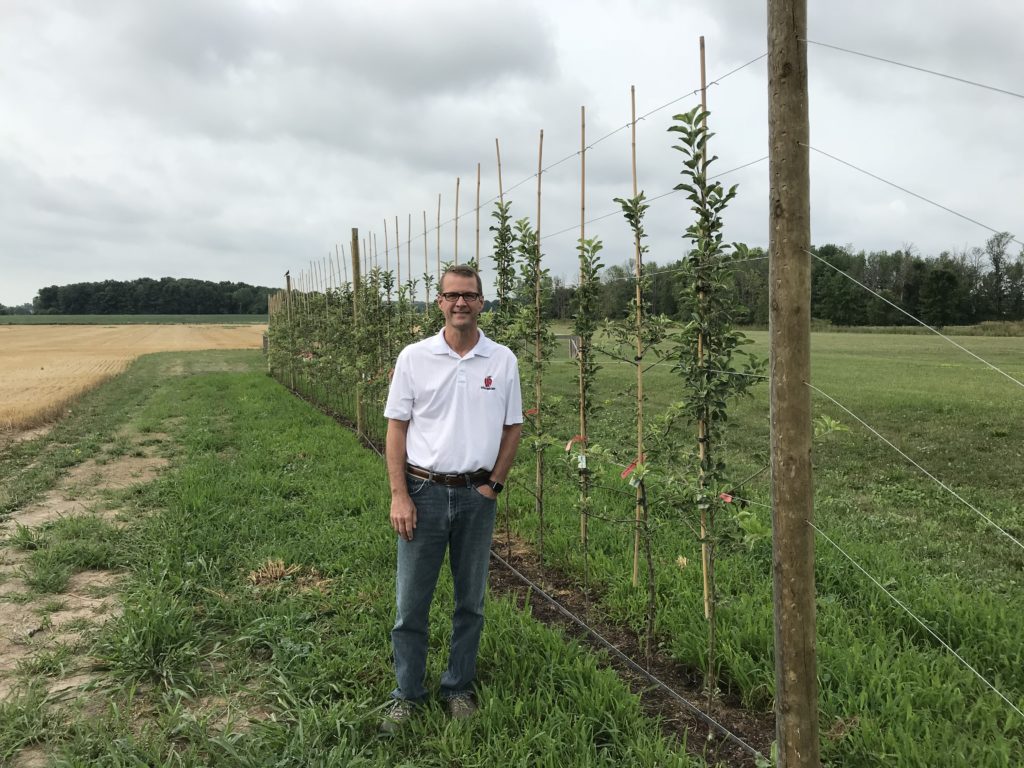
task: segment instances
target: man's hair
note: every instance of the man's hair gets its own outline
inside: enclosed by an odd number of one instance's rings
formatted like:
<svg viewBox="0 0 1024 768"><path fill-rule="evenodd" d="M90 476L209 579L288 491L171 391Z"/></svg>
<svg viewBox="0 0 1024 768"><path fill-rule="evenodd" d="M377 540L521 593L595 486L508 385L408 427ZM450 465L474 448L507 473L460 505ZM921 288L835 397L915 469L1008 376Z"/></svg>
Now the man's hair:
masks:
<svg viewBox="0 0 1024 768"><path fill-rule="evenodd" d="M444 278L449 274L459 275L458 276L475 278L477 285L478 293L483 294L481 277L477 271L468 265L462 264L458 265L451 265L446 268L441 278L440 286L443 292Z"/></svg>

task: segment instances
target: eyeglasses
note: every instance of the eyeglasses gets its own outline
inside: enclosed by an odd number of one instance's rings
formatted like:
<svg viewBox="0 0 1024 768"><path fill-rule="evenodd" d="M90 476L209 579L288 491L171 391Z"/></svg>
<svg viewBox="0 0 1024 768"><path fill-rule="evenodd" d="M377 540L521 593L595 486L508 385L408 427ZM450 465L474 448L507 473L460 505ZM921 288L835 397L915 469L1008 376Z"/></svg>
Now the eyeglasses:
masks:
<svg viewBox="0 0 1024 768"><path fill-rule="evenodd" d="M479 300L482 298L482 294L475 292L443 292L438 295L446 301L454 303L458 302L459 299L462 299L468 303L471 303Z"/></svg>

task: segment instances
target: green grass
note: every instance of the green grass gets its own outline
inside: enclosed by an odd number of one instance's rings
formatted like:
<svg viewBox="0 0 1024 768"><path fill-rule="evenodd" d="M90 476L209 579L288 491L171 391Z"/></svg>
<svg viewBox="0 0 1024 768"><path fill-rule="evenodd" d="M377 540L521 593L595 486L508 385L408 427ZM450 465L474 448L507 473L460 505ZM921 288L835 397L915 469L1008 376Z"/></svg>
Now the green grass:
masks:
<svg viewBox="0 0 1024 768"><path fill-rule="evenodd" d="M209 315L169 314L99 315L73 315L43 314L41 315L0 315L0 325L63 325L67 324L106 325L139 324L218 324L231 325L267 323L267 315L237 315L231 314Z"/></svg>
<svg viewBox="0 0 1024 768"><path fill-rule="evenodd" d="M813 411L839 420L851 429L820 439L814 447L816 523L1020 706L1024 701L1024 618L1019 599L1024 582L1024 552L899 457L848 414L815 393ZM953 754L964 765L1009 765L1024 746L1024 722L819 535L817 545L819 669L824 756L837 765L874 765L880 754L898 755L893 765L945 765ZM812 380L1019 539L1024 538L1024 492L1013 476L1024 458L1024 430L1019 429L1021 388L938 338L818 333L812 338ZM753 707L769 707L774 690L770 543L766 538L744 547L738 517L723 519L719 533L719 650L725 686ZM660 639L683 664L704 666L707 642L701 608L700 558L694 511L671 501L670 489L651 484L657 518L655 536ZM603 609L638 629L643 623L644 594L630 588L631 534L627 528L593 520L590 533L589 577L604 592ZM549 526L545 536L550 561L582 580L583 567L575 505L574 475L562 457L550 455ZM768 437L767 385L733 408L724 454L739 480L766 464ZM613 450L632 441L628 391L634 377L632 366L604 360L599 395L606 405L593 427L593 441ZM1018 338L977 338L960 343L1019 379L1024 378L1024 343ZM665 407L679 391L672 374L660 367L646 378L652 414ZM554 362L546 391L569 399L575 384L570 363ZM599 515L629 518L633 503L618 494L596 493ZM744 488L742 496L765 504L771 499L766 475ZM524 499L518 530L533 540L538 530ZM626 489L615 467L604 466L594 482ZM564 415L555 431L562 441L576 432L571 414ZM744 511L770 529L767 508L754 505ZM767 356L766 333L752 332L758 351ZM528 485L532 470L520 458L520 481ZM632 458L627 449L617 451L622 466ZM691 429L682 429L678 440L693 441ZM678 555L689 559L686 570L674 565Z"/></svg>
<svg viewBox="0 0 1024 768"><path fill-rule="evenodd" d="M393 609L394 538L386 521L388 489L380 458L360 447L352 434L292 396L260 371L264 364L258 352L194 355L154 355L139 360L126 375L104 386L62 426L59 439L41 439L33 449L15 446L4 477L24 499L44 485L40 474L31 484L20 478L49 462L68 438L89 434L81 419L101 436L85 454L94 455L120 431L169 433L174 444L172 468L151 484L120 494L133 522L113 546L128 574L123 613L100 629L91 653L104 669L109 706L105 713L85 715L26 695L0 713L0 747L9 755L24 743L41 742L57 765L301 766L367 765L686 766L698 764L641 713L639 702L594 656L506 601L491 601L480 665L482 712L469 723L451 723L436 704L408 731L389 741L376 736L381 710L393 685L388 638ZM437 684L447 641L451 580L443 575L432 617L430 679ZM104 540L99 532L53 526L42 532L40 541L20 535L32 555L53 550L58 541ZM270 559L301 566L305 576L263 586L251 585L247 575ZM192 376L168 377L173 362L184 361ZM39 660L40 672L63 662L57 657ZM211 369L242 366L248 371L222 373Z"/></svg>
<svg viewBox="0 0 1024 768"><path fill-rule="evenodd" d="M1024 709L1024 613L1020 606L1024 561L1022 550L894 452L846 412L815 392L813 413L841 421L849 430L823 436L814 445L816 524L1017 704ZM1024 748L1024 721L831 545L819 535L816 561L820 703L824 758L831 765L1012 765ZM812 382L851 410L1018 539L1024 541L1024 491L1015 476L1024 459L1020 386L934 335L815 333L812 338ZM768 474L762 474L736 494L755 503L745 508L726 506L718 528L718 660L723 691L758 709L769 709L774 695L771 559L770 530ZM575 462L559 449L547 452L545 560L581 585L586 578L600 596L597 610L640 632L644 624L645 587L631 588L632 532L629 525L592 519L586 559L579 544ZM686 668L706 669L706 624L703 619L698 519L677 488L659 486L653 477L648 488L653 504L659 643ZM616 462L594 462L594 512L604 518L627 520L633 515L632 491L618 473L633 457L633 366L604 357L598 379L599 410L591 426L591 442L615 456ZM725 443L716 447L738 481L768 464L768 386L764 383L732 408ZM563 445L578 431L574 403L576 365L563 354L551 363L545 383L546 422L554 443ZM539 528L532 509L533 461L527 436L509 487L517 531L536 542ZM1024 380L1024 341L1017 337L977 336L956 341L1017 379ZM664 363L646 374L649 418L680 398L678 380ZM300 381L303 390L340 408L345 402L329 387ZM680 425L677 444L696 446L693 425ZM755 351L767 357L767 332L751 331Z"/></svg>

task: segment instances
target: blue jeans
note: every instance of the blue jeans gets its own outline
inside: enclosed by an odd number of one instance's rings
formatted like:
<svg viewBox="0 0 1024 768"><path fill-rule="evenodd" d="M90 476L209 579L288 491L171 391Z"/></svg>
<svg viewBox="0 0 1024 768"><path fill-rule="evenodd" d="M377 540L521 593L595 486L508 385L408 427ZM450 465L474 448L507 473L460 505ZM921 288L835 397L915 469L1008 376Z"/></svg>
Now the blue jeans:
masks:
<svg viewBox="0 0 1024 768"><path fill-rule="evenodd" d="M396 596L396 621L391 634L397 687L391 697L419 701L426 697L425 679L430 606L446 550L449 554L454 590L454 609L448 666L441 679L441 697L446 698L471 690L476 676L476 659L484 621L484 604L489 562L489 555L497 504L470 486L450 487L407 475L409 492L417 511L417 524L411 542L398 537Z"/></svg>

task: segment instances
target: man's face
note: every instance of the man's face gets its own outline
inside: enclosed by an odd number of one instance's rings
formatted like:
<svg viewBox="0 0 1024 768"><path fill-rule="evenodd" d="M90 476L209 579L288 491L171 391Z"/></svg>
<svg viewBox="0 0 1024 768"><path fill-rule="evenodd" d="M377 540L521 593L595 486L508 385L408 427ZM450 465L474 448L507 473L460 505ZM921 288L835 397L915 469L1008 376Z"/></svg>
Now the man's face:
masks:
<svg viewBox="0 0 1024 768"><path fill-rule="evenodd" d="M482 297L469 301L463 297L451 301L444 298L443 293L478 293L476 278L454 274L446 274L443 279L441 291L438 296L438 303L445 318L447 327L457 330L471 330L476 328L478 316L484 306Z"/></svg>

